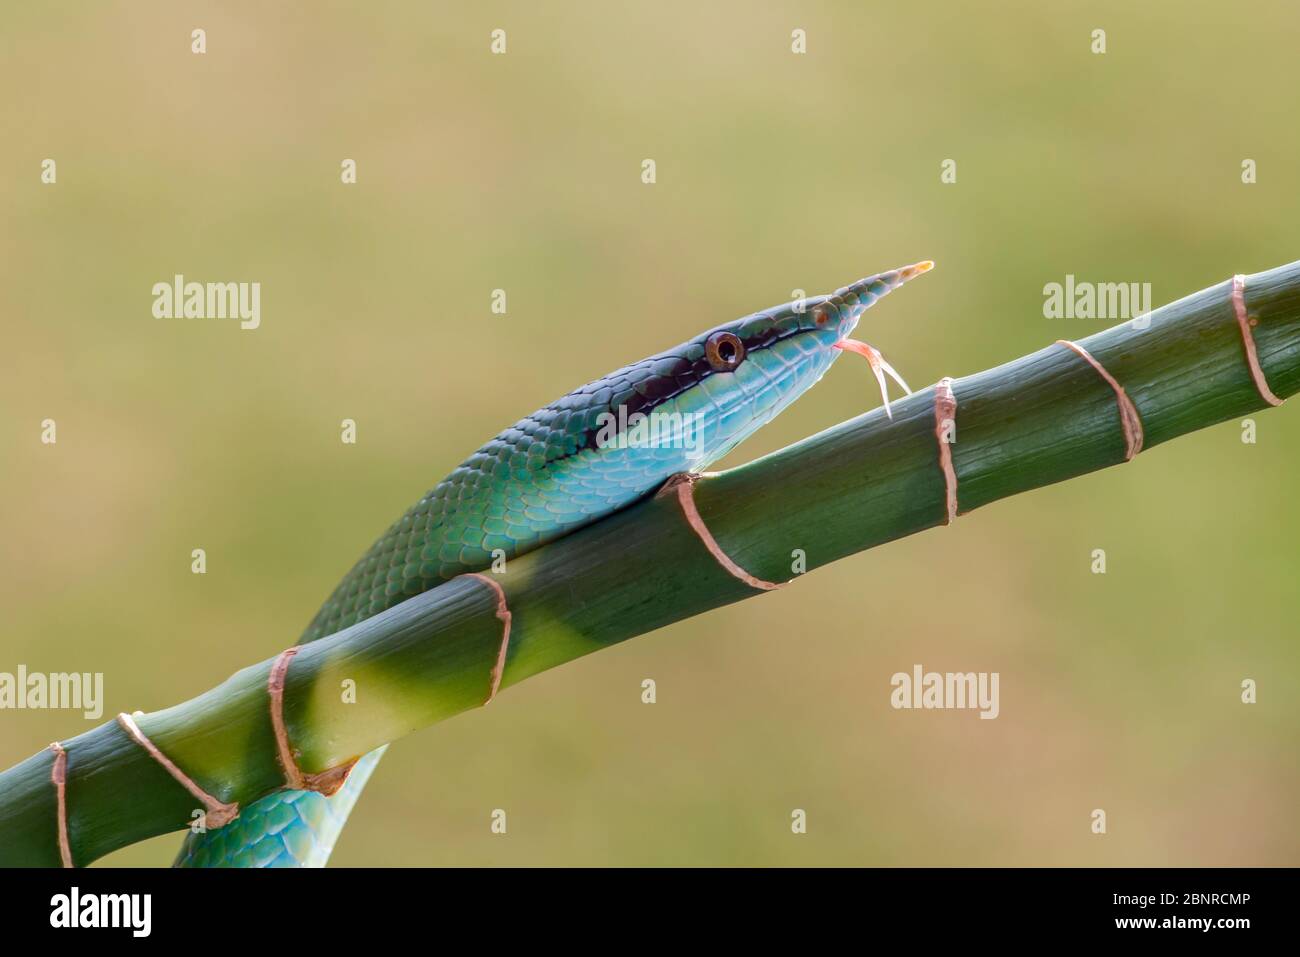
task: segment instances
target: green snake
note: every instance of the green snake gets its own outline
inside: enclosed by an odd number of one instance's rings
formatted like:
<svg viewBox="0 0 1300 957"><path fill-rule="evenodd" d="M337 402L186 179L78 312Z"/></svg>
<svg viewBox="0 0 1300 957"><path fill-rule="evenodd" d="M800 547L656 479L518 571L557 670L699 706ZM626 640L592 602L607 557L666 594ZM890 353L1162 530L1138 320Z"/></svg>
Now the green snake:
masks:
<svg viewBox="0 0 1300 957"><path fill-rule="evenodd" d="M907 387L873 347L848 338L865 309L896 287L933 266L924 262L867 277L829 294L795 301L720 325L676 347L627 366L582 387L522 419L489 441L423 496L392 524L343 578L302 635L303 643L333 634L459 575L490 569L495 559L523 554L645 497L677 473L699 471L722 457L815 384L844 349L865 355L876 377L888 412L884 372ZM248 805L226 826L188 835L176 863L188 867L319 867L325 864L355 802L384 750L380 748L358 760L342 788L330 796L285 788Z"/></svg>

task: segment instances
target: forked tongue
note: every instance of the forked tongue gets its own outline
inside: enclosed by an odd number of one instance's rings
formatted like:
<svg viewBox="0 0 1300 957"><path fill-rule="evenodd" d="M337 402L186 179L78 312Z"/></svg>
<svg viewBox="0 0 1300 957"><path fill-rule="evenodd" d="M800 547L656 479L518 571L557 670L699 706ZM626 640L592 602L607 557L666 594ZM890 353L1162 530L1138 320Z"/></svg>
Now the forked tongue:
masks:
<svg viewBox="0 0 1300 957"><path fill-rule="evenodd" d="M887 391L886 374L899 384L906 394L910 395L912 391L893 367L886 361L878 350L864 342L846 338L834 344L834 348L861 355L867 360L878 383L885 411L888 417L892 420L892 412Z"/></svg>

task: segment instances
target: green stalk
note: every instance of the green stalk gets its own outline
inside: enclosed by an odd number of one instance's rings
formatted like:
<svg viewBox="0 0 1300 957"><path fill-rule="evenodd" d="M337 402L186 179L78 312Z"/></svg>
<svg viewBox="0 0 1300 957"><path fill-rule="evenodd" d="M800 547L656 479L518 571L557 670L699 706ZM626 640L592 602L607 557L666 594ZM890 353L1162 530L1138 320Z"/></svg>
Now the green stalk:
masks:
<svg viewBox="0 0 1300 957"><path fill-rule="evenodd" d="M895 403L892 422L878 409L748 464L698 481L694 492L700 515L724 552L753 576L777 582L790 578L794 551L803 551L808 569L947 521L945 480L939 464L934 388ZM484 703L503 636L495 592L482 581L462 577L336 635L304 646L292 660L284 690L284 718L303 772L318 774L405 734ZM500 577L513 619L502 688L600 648L762 592L724 571L687 523L675 495L651 498L512 562ZM1064 346L1053 345L1002 366L954 381L956 441L951 448L960 511L1125 461L1126 446L1114 391L1084 359ZM1124 388L1142 418L1144 447L1267 407L1250 374L1228 281L1161 308L1144 328L1126 322L1079 342ZM199 803L113 721L62 743L68 755L66 789L69 842L73 862L82 866L124 845L187 826ZM283 785L268 703L270 659L245 669L194 700L136 718L145 736L211 795L244 805ZM46 749L0 775L0 865L59 865L56 792L50 777L54 753ZM1300 262L1247 277L1244 293L1261 367L1272 392L1284 397L1300 391ZM348 681L355 683L355 704L343 700Z"/></svg>

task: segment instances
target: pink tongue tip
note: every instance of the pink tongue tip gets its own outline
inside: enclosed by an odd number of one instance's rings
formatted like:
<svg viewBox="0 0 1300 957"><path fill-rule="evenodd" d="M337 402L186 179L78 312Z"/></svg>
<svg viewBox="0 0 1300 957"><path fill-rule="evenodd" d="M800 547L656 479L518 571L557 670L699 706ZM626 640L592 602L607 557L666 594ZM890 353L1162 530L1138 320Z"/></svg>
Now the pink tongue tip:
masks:
<svg viewBox="0 0 1300 957"><path fill-rule="evenodd" d="M912 392L902 378L874 347L858 340L844 339L833 344L834 348L861 355L866 359L877 381L887 416L892 420L892 415L885 378L886 373L897 382L908 395Z"/></svg>
<svg viewBox="0 0 1300 957"><path fill-rule="evenodd" d="M843 339L834 343L833 347L844 351L856 353L867 358L869 362L874 362L876 356L878 356L878 352L868 344L857 340L849 339Z"/></svg>

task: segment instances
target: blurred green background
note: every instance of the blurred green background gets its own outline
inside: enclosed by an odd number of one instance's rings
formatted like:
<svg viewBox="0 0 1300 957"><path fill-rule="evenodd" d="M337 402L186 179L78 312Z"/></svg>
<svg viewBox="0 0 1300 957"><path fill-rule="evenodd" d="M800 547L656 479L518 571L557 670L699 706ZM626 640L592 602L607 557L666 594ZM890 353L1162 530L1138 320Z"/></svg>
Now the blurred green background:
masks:
<svg viewBox="0 0 1300 957"><path fill-rule="evenodd" d="M0 670L104 671L106 715L182 701L291 643L339 578L386 525L489 435L571 388L719 322L896 265L933 257L939 268L868 313L859 335L882 348L915 386L975 371L1109 322L1044 319L1042 286L1065 278L1152 283L1155 303L1298 257L1296 8L1279 3L909 5L792 3L474 4L73 2L0 7L0 313L3 317ZM522 683L492 705L398 742L380 767L333 856L336 865L427 864L1300 864L1296 611L1300 415L1291 406L1259 415L1255 446L1230 422L1147 452L1134 464L998 503L955 524L840 562L792 588L680 624ZM889 677L912 667L1001 672L1001 716L891 710ZM152 318L150 286L179 272L197 280L261 282L262 327ZM847 363L729 460L741 461L849 417L875 401L865 366ZM78 713L0 712L0 767L88 728ZM165 865L179 844L174 835L118 851L111 864ZM1242 678L1259 681L1259 704L1239 703ZM1089 573L1092 549L1107 549L1109 574ZM1091 809L1107 810L1109 834L1090 834ZM508 836L488 830L495 807L509 811ZM207 550L208 574L190 574L191 548ZM790 833L791 808L808 811L808 834ZM340 184L342 159L358 161L358 185ZM489 32L507 30L508 53L489 54ZM357 445L339 442L341 419L358 421ZM39 443L44 418L58 421L57 446ZM644 677L658 681L658 704L639 702ZM45 157L58 161L57 186L39 182ZM508 315L488 310L496 287L508 290ZM642 159L657 160L658 183L641 184ZM793 29L807 30L807 55L790 53ZM1241 184L1244 158L1258 162L1258 184ZM1107 54L1089 52L1095 28L1107 30ZM196 27L207 30L207 54L189 52ZM939 182L946 158L958 162L957 184Z"/></svg>

